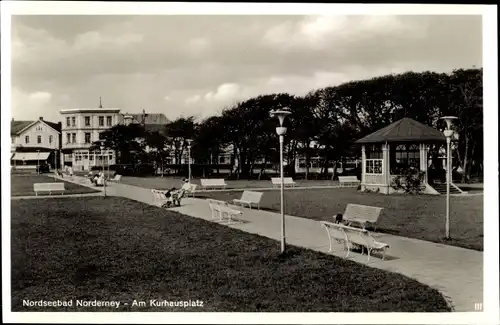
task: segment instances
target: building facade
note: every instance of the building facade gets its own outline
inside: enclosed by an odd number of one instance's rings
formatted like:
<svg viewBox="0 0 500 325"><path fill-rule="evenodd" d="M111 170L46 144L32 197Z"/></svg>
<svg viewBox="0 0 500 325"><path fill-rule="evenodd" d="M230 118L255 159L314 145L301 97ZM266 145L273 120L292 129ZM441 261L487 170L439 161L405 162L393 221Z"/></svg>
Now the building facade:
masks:
<svg viewBox="0 0 500 325"><path fill-rule="evenodd" d="M37 121L17 121L13 119L11 122L11 154L12 152L11 163L12 167L18 169L34 169L40 162L46 162L50 164L53 169L57 166L58 154L61 147L61 127L60 123L56 123L44 120L41 116Z"/></svg>
<svg viewBox="0 0 500 325"><path fill-rule="evenodd" d="M82 108L61 110L62 122L61 130L62 146L61 165L66 166L70 166L76 171L88 171L94 166L105 166L115 164L115 154L113 150L107 150L103 152L99 150L91 150L93 143L98 140L100 133L120 123L122 119L119 113L121 109L113 108L101 108Z"/></svg>

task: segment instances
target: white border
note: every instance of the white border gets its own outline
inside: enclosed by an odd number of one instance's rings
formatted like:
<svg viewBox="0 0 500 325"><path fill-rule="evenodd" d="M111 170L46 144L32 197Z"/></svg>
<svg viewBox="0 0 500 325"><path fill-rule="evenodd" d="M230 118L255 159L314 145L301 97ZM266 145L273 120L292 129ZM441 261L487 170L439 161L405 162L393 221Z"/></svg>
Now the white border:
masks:
<svg viewBox="0 0 500 325"><path fill-rule="evenodd" d="M6 195L2 195L2 248L4 257L2 261L3 277L3 321L10 322L71 323L75 322L154 323L216 323L227 324L231 323L306 324L329 324L333 323L356 324L368 323L373 324L499 324L499 310L498 191L498 145L497 141L498 129L497 123L498 119L497 47L496 6L472 5L402 5L330 4L236 4L184 3L52 2L47 1L41 2L1 1L2 61L2 127L1 148L3 157L8 156L10 148L9 133L10 128L11 112L5 108L11 107L10 54L11 35L10 14L94 14L108 15L125 14L134 15L183 14L196 15L219 14L299 15L308 14L324 14L330 11L332 15L346 14L419 15L457 14L466 15L483 15L484 91L484 103L485 135L488 148L485 152L485 177L484 264L484 312L480 313L302 313L90 313L12 313L10 297L10 201L10 161L2 158L2 190Z"/></svg>

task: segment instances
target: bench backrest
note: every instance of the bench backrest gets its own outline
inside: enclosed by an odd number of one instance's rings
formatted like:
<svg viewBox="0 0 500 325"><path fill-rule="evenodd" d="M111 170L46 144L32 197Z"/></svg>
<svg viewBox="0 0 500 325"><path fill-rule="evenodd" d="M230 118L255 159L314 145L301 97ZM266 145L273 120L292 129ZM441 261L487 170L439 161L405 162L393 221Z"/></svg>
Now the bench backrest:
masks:
<svg viewBox="0 0 500 325"><path fill-rule="evenodd" d="M284 177L283 180L284 184L291 184L295 183L291 177ZM271 178L272 183L275 184L281 184L281 178Z"/></svg>
<svg viewBox="0 0 500 325"><path fill-rule="evenodd" d="M194 192L196 190L197 186L196 184L184 183L181 189L187 192Z"/></svg>
<svg viewBox="0 0 500 325"><path fill-rule="evenodd" d="M33 187L35 192L42 191L63 191L65 190L64 183L59 183L53 182L55 183L34 183Z"/></svg>
<svg viewBox="0 0 500 325"><path fill-rule="evenodd" d="M367 247L374 247L375 245L375 240L367 230L349 227L350 229L345 229L345 232L348 239L351 243L353 243Z"/></svg>
<svg viewBox="0 0 500 325"><path fill-rule="evenodd" d="M346 240L348 239L346 234L343 228L344 228L343 225L324 221L320 223L323 224L321 225L327 229L330 236L337 239Z"/></svg>
<svg viewBox="0 0 500 325"><path fill-rule="evenodd" d="M248 191L244 191L241 198L241 201L257 203L259 203L263 195L263 193L262 192Z"/></svg>
<svg viewBox="0 0 500 325"><path fill-rule="evenodd" d="M227 185L224 179L201 179L200 181L202 186L222 186Z"/></svg>
<svg viewBox="0 0 500 325"><path fill-rule="evenodd" d="M338 177L339 181L340 182L357 182L359 181L356 176L340 176Z"/></svg>
<svg viewBox="0 0 500 325"><path fill-rule="evenodd" d="M376 222L379 217L381 212L383 208L377 207L369 206L354 204L348 204L345 211L343 217L348 220L360 220L372 222Z"/></svg>
<svg viewBox="0 0 500 325"><path fill-rule="evenodd" d="M211 209L216 209L216 210L221 208L222 207L228 207L228 203L225 201L218 200L212 199L208 199L209 204Z"/></svg>
<svg viewBox="0 0 500 325"><path fill-rule="evenodd" d="M116 174L113 179L115 181L120 181L121 179L121 175L117 174Z"/></svg>
<svg viewBox="0 0 500 325"><path fill-rule="evenodd" d="M153 189L151 189L151 191L156 202L158 200L162 200L166 199L165 195L165 191Z"/></svg>

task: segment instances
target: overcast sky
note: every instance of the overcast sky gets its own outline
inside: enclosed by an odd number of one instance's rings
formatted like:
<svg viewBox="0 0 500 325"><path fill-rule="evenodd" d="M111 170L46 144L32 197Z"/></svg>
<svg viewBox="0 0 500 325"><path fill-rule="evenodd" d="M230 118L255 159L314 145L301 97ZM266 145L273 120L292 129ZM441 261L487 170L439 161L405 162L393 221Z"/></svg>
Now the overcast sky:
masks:
<svg viewBox="0 0 500 325"><path fill-rule="evenodd" d="M482 67L482 16L129 16L12 16L12 116L16 119L35 119L42 115L46 120L60 121L59 109L97 107L101 95L104 107L120 108L124 112L134 113L142 111L165 114L169 119L192 115L202 118L219 113L224 107L237 101L261 94L280 92L302 95L311 90L348 81L410 70L447 72L457 68Z"/></svg>

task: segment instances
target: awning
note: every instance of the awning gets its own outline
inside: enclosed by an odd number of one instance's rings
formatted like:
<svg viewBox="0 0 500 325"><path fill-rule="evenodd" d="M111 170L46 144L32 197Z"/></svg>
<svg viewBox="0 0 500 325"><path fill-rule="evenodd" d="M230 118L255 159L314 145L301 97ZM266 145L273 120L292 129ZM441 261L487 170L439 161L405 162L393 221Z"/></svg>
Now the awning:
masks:
<svg viewBox="0 0 500 325"><path fill-rule="evenodd" d="M38 153L28 152L17 152L12 159L13 160L27 161L38 160L47 160L50 154L50 152L42 152Z"/></svg>

